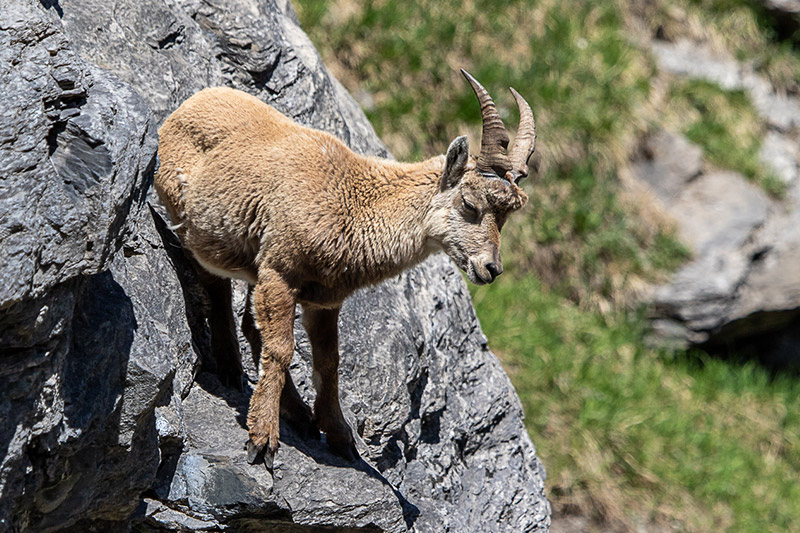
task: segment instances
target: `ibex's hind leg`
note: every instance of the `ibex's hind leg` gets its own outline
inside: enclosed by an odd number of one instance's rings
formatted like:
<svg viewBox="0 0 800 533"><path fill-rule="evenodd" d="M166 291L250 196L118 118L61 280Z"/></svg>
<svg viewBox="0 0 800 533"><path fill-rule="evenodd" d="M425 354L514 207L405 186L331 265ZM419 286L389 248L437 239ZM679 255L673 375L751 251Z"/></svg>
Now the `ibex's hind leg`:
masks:
<svg viewBox="0 0 800 533"><path fill-rule="evenodd" d="M249 285L245 305L245 309L241 325L243 333L251 348L253 361L255 367L258 372L261 351L262 347L260 335L253 315L253 297L254 287Z"/></svg>
<svg viewBox="0 0 800 533"><path fill-rule="evenodd" d="M206 271L196 261L192 260L198 275L198 280L205 289L209 297L210 307L208 318L211 338L211 354L216 367L215 371L221 382L226 386L242 390L243 370L241 364L240 352L232 308L231 280L221 278Z"/></svg>
<svg viewBox="0 0 800 533"><path fill-rule="evenodd" d="M295 386L288 368L285 374L285 382L280 401L280 413L304 439L310 437L319 439L320 435L313 421L311 409L305 404ZM242 330L250 345L253 355L255 367L258 371L262 347L261 338L253 316L252 308L253 288L251 287L248 293L244 316L242 320Z"/></svg>
<svg viewBox="0 0 800 533"><path fill-rule="evenodd" d="M260 377L251 399L247 420L250 438L247 444L248 461L253 464L263 460L270 469L278 446L280 400L294 348L293 327L295 300L295 294L278 274L273 271L259 272L259 278L253 293L253 305L255 313L255 319L261 338L261 368Z"/></svg>
<svg viewBox="0 0 800 533"><path fill-rule="evenodd" d="M338 389L338 369L339 363L338 340L338 328L337 324L339 309L327 309L304 305L303 310L303 323L311 342L313 362L313 379L317 394L314 409L314 419L320 429L326 433L326 439L332 451L338 455L352 461L358 457L351 429L345 420L340 407Z"/></svg>

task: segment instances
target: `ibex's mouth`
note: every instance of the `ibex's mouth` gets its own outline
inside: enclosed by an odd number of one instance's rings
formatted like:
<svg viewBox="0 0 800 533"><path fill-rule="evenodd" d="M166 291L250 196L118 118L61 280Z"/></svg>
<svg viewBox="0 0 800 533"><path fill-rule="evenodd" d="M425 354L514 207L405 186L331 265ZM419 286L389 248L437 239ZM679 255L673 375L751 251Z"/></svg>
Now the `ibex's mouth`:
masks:
<svg viewBox="0 0 800 533"><path fill-rule="evenodd" d="M487 272L485 276L481 275L478 271L474 266L472 262L470 261L466 270L467 278L473 283L477 285L485 285L491 283L493 280L490 274Z"/></svg>
<svg viewBox="0 0 800 533"><path fill-rule="evenodd" d="M477 285L485 285L491 283L491 281L485 280L481 278L476 275L476 276L473 277L472 282Z"/></svg>

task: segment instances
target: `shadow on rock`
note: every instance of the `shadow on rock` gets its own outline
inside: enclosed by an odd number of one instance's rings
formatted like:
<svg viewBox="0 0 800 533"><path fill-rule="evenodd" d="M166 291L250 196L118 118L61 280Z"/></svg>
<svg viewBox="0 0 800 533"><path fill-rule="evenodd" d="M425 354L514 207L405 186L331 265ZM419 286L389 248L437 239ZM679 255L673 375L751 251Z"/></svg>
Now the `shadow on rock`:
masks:
<svg viewBox="0 0 800 533"><path fill-rule="evenodd" d="M210 335L206 320L208 306L207 297L204 290L200 284L193 266L186 256L183 248L176 234L169 229L160 206L156 207L150 202L148 206L154 222L155 227L161 239L166 253L174 269L181 287L185 306L186 317L191 334L193 348L200 356L202 365L208 365L211 360L211 352Z"/></svg>
<svg viewBox="0 0 800 533"><path fill-rule="evenodd" d="M800 314L796 310L756 314L752 315L745 320L735 321L726 325L714 339L699 346L711 356L719 358L733 364L748 364L754 361L769 372L772 377L785 376L800 377Z"/></svg>
<svg viewBox="0 0 800 533"><path fill-rule="evenodd" d="M280 422L281 448L277 454L286 453L286 448L290 447L313 461L318 465L338 469L344 468L362 472L367 476L378 481L394 494L402 508L406 524L410 529L419 513L419 509L405 498L376 468L360 457L354 461L349 461L332 453L328 447L324 436L319 440L312 438L302 439L291 424L282 418ZM195 383L207 393L222 400L237 413L236 420L240 427L247 429L246 420L250 394L252 390L248 384L245 391L238 391L222 385L215 374L207 372L201 372L196 376Z"/></svg>
<svg viewBox="0 0 800 533"><path fill-rule="evenodd" d="M204 371L197 374L195 380L195 384L210 394L223 400L228 406L236 411L236 420L240 427L247 429L247 414L249 406L249 399L252 393L252 388L249 383L245 384L244 390L240 391L222 384L217 375L213 373Z"/></svg>
<svg viewBox="0 0 800 533"><path fill-rule="evenodd" d="M17 516L40 529L68 526L77 516L90 521L98 511L105 519L124 520L131 510L131 500L149 485L158 463L155 427L152 417L143 416L127 395L137 383L136 370L131 368L131 357L135 334L138 327L131 300L110 271L85 278L75 302L69 339L68 357L56 358L51 379L42 384L42 397L53 395L46 410L54 409L63 401L60 422L47 431L32 438L26 452L33 474L25 478L20 503L29 509L26 517ZM116 470L108 471L107 464L117 464ZM107 511L114 508L119 509L116 516ZM33 504L21 502L32 497ZM55 413L43 415L47 421ZM132 385L126 394L126 385Z"/></svg>

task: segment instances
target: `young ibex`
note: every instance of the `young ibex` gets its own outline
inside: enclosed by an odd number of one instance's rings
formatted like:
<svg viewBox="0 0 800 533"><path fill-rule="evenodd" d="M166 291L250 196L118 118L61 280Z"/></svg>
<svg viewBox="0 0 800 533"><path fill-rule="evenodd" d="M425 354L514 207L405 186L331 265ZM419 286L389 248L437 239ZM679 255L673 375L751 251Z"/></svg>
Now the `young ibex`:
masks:
<svg viewBox="0 0 800 533"><path fill-rule="evenodd" d="M490 95L471 75L462 70L480 101L483 123L480 155L470 156L466 136L455 138L444 155L413 164L356 155L334 136L299 125L254 97L231 88L206 88L185 101L160 127L160 167L154 184L174 223L183 245L190 251L211 300L210 323L213 355L222 378L240 383L242 371L233 320L229 277L247 280L252 289L242 328L260 352L260 376L249 406L247 454L251 464L265 459L269 467L279 444L279 413L308 436L325 432L330 449L351 461L357 454L352 433L341 412L338 394L338 356L337 319L342 301L356 289L386 279L419 262L436 250L444 250L475 284L491 283L503 270L500 255L500 231L509 213L522 207L528 199L517 183L527 175L527 162L534 149L535 129L531 106L512 88L521 115L516 140L506 154L509 138ZM313 412L302 402L288 371L294 348L293 323L296 302L303 306L303 321L312 345L313 379L317 394Z"/></svg>

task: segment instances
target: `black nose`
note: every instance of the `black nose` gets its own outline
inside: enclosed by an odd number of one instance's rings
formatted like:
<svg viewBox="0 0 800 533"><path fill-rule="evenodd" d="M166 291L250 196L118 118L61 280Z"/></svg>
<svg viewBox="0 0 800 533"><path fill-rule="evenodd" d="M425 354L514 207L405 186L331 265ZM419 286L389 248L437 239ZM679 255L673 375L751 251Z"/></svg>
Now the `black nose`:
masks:
<svg viewBox="0 0 800 533"><path fill-rule="evenodd" d="M491 277L492 281L503 272L502 265L498 265L498 264L494 262L489 262L485 266Z"/></svg>

